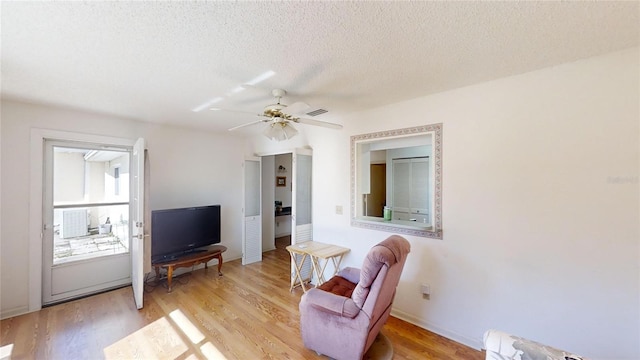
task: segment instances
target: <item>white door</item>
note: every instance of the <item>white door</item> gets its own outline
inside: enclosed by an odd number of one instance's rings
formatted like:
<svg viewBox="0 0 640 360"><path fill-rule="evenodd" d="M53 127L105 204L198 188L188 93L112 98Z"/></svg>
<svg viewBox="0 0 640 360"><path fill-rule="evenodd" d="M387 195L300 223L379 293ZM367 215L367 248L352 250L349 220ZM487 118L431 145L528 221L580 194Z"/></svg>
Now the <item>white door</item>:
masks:
<svg viewBox="0 0 640 360"><path fill-rule="evenodd" d="M129 176L131 148L101 144L67 141L45 140L43 199L43 286L42 298L43 304L49 304L125 285L131 283L130 237L129 218L130 207Z"/></svg>
<svg viewBox="0 0 640 360"><path fill-rule="evenodd" d="M393 169L393 176L392 180L393 186L393 195L392 200L393 208L392 217L397 220L414 221L425 224L430 224L429 193L429 159L426 157L414 158L393 159L392 163Z"/></svg>
<svg viewBox="0 0 640 360"><path fill-rule="evenodd" d="M137 309L141 309L143 305L144 281L144 273L143 269L144 259L144 157L145 143L144 139L140 138L136 142L133 149L131 168L132 180L131 184L132 192L132 199L131 203L132 213L131 230L132 234L131 241L131 278L135 302Z"/></svg>
<svg viewBox="0 0 640 360"><path fill-rule="evenodd" d="M292 153L292 210L291 221L292 225L291 238L291 243L295 244L313 240L312 211L312 154L311 150L305 149L298 149ZM308 256L301 265L300 274L302 279L311 279L312 275L312 265ZM291 277L295 276L294 264L291 262ZM298 264L301 260L300 255L296 255Z"/></svg>
<svg viewBox="0 0 640 360"><path fill-rule="evenodd" d="M297 149L292 155L292 217L292 231L291 240L292 244L313 240L312 229L312 155L311 150L305 149Z"/></svg>
<svg viewBox="0 0 640 360"><path fill-rule="evenodd" d="M261 158L245 159L244 166L244 196L243 219L243 254L242 259L243 265L261 261L262 259L262 227L261 204Z"/></svg>

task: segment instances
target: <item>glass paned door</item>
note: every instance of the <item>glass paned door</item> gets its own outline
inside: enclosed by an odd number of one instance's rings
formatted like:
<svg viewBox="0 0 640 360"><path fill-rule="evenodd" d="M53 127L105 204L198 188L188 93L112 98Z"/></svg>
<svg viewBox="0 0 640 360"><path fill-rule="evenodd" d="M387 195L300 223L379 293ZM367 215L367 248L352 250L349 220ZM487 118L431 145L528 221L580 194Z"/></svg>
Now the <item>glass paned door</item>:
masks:
<svg viewBox="0 0 640 360"><path fill-rule="evenodd" d="M49 303L67 299L125 284L131 281L130 270L130 212L129 171L130 149L105 149L104 145L81 144L65 142L47 141L45 146L44 207L45 235L43 240L44 256L43 303Z"/></svg>

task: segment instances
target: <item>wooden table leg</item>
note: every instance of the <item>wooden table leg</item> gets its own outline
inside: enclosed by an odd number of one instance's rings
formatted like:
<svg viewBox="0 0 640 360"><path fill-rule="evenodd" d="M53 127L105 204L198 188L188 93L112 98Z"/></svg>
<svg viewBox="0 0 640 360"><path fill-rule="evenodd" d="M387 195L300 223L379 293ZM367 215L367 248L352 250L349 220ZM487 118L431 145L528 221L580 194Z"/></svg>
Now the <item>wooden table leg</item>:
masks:
<svg viewBox="0 0 640 360"><path fill-rule="evenodd" d="M173 266L168 266L167 269L167 278L168 292L171 292L172 290L172 280L173 270Z"/></svg>
<svg viewBox="0 0 640 360"><path fill-rule="evenodd" d="M295 277L291 279L290 293L294 289L295 285L295 279L297 278L304 293L305 292L306 294L306 289L304 285L304 282L301 276L301 271L302 265L303 265L307 255L305 254L301 255L300 264L296 261L296 257L294 253L290 253L295 270Z"/></svg>
<svg viewBox="0 0 640 360"><path fill-rule="evenodd" d="M218 275L221 276L224 274L221 271L223 260L222 253L221 253L217 255L218 263Z"/></svg>
<svg viewBox="0 0 640 360"><path fill-rule="evenodd" d="M311 259L312 263L312 267L313 271L314 272L317 279L317 282L315 286L316 287L320 286L324 281L324 277L323 275L320 271L321 269L320 265L319 260L317 257L309 255Z"/></svg>
<svg viewBox="0 0 640 360"><path fill-rule="evenodd" d="M344 256L345 255L340 255L337 257L332 257L332 259L334 266L334 277L339 272L339 268L341 263Z"/></svg>

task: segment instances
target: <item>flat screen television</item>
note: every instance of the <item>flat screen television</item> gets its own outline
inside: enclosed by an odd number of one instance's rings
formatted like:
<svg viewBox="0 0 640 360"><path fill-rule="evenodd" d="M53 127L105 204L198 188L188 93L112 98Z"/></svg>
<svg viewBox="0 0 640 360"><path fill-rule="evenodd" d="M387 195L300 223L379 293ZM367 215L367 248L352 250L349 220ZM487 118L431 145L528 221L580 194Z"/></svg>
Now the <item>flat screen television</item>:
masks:
<svg viewBox="0 0 640 360"><path fill-rule="evenodd" d="M151 214L151 249L152 263L175 259L192 252L197 251L204 247L221 242L221 206L216 204L208 206L155 210Z"/></svg>

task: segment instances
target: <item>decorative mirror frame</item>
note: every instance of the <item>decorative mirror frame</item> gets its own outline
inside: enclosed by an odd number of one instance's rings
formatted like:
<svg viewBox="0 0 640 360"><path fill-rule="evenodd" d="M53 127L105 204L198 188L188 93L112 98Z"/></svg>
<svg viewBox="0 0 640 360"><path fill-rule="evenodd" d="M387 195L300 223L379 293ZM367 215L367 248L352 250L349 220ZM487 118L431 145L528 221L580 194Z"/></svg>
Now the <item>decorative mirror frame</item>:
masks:
<svg viewBox="0 0 640 360"><path fill-rule="evenodd" d="M350 170L351 182L351 226L415 236L439 239L443 239L442 224L442 123L406 128L351 136L351 166ZM433 226L429 229L403 226L387 222L371 221L357 218L356 213L356 147L359 142L364 141L380 140L390 138L425 134L428 133L433 133L433 143L432 154L434 165L433 216Z"/></svg>

